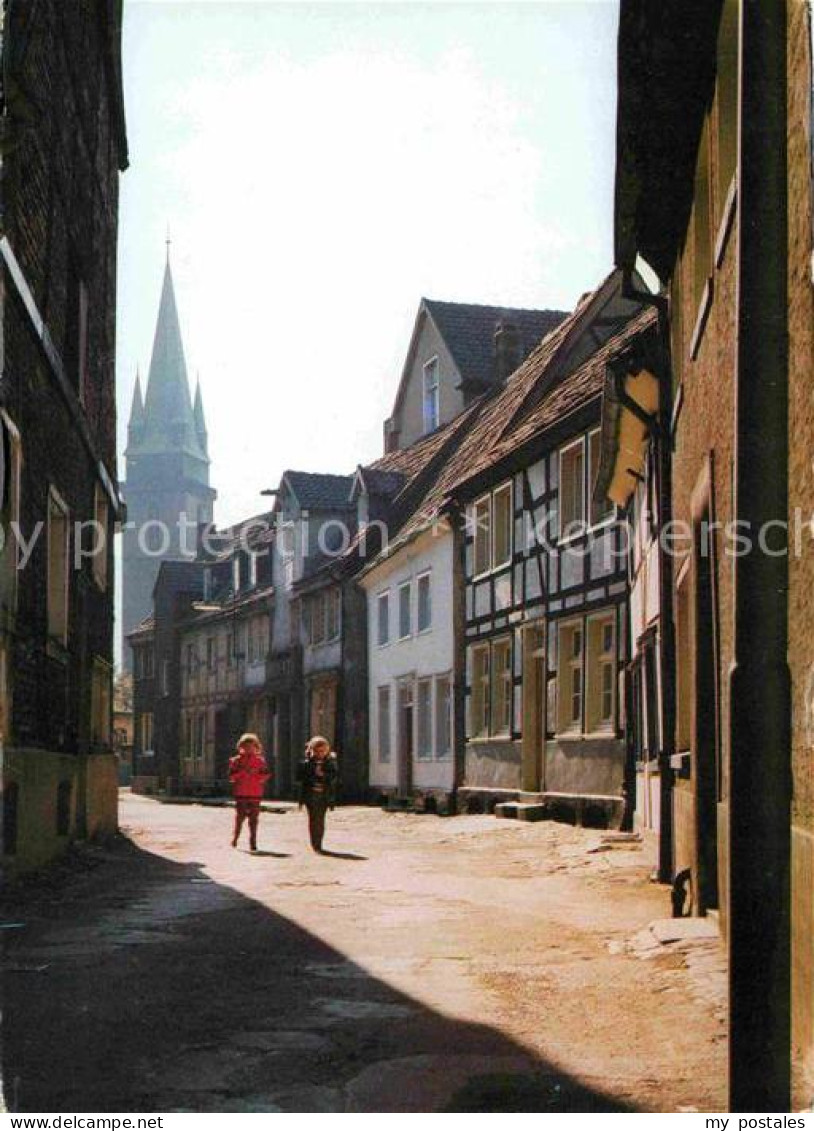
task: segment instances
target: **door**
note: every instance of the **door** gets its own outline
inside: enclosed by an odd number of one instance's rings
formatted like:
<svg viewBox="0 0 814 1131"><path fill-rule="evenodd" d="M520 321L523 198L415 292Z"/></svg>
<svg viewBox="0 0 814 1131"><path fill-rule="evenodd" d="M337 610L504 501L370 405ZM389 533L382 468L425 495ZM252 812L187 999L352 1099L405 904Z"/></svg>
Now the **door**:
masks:
<svg viewBox="0 0 814 1131"><path fill-rule="evenodd" d="M693 742L696 814L698 910L700 914L718 907L718 861L717 806L719 798L719 760L718 749L715 608L713 581L712 541L710 533L699 539L697 529L694 550L695 580L694 654L695 658L695 706ZM702 523L709 523L709 511L702 514Z"/></svg>
<svg viewBox="0 0 814 1131"><path fill-rule="evenodd" d="M215 717L215 745L214 758L215 776L219 781L228 778L228 761L234 750L235 745L239 736L232 733L232 728L230 724L230 711L226 708L217 710Z"/></svg>
<svg viewBox="0 0 814 1131"><path fill-rule="evenodd" d="M545 634L543 624L527 628L524 632L523 669L523 693L522 786L524 791L536 792L544 788L543 777L545 730Z"/></svg>
<svg viewBox="0 0 814 1131"><path fill-rule="evenodd" d="M400 795L407 796L412 792L412 775L414 748L414 691L413 680L403 682L399 685L398 714L398 791Z"/></svg>

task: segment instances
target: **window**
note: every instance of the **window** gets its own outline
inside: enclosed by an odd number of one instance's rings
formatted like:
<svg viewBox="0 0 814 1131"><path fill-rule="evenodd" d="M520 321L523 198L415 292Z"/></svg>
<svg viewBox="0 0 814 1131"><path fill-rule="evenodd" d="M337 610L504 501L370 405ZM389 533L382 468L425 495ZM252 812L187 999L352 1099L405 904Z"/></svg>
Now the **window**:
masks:
<svg viewBox="0 0 814 1131"><path fill-rule="evenodd" d="M232 589L236 595L240 590L241 582L241 574L240 559L239 554L232 559Z"/></svg>
<svg viewBox="0 0 814 1131"><path fill-rule="evenodd" d="M508 483L496 490L493 496L493 543L492 568L496 569L511 562L512 550L513 501L512 483Z"/></svg>
<svg viewBox="0 0 814 1131"><path fill-rule="evenodd" d="M399 587L399 635L401 639L408 638L411 634L412 627L411 604L411 583L407 582Z"/></svg>
<svg viewBox="0 0 814 1131"><path fill-rule="evenodd" d="M560 625L559 630L559 671L558 675L559 691L559 712L558 728L559 732L580 731L582 727L583 669L583 624L581 619Z"/></svg>
<svg viewBox="0 0 814 1131"><path fill-rule="evenodd" d="M488 572L491 567L491 496L487 496L475 502L473 511L474 563L474 574L478 576Z"/></svg>
<svg viewBox="0 0 814 1131"><path fill-rule="evenodd" d="M559 460L560 467L559 508L560 538L572 537L583 529L585 520L584 503L584 449L583 440L581 439L560 451Z"/></svg>
<svg viewBox="0 0 814 1131"><path fill-rule="evenodd" d="M472 649L471 721L471 736L476 738L487 736L489 732L489 663L490 651L488 645L480 645Z"/></svg>
<svg viewBox="0 0 814 1131"><path fill-rule="evenodd" d="M101 590L107 589L108 565L109 530L109 503L107 495L103 487L97 483L95 489L95 519L92 567L94 579Z"/></svg>
<svg viewBox="0 0 814 1131"><path fill-rule="evenodd" d="M0 604L10 612L16 611L18 584L18 540L13 532L20 519L20 493L22 450L19 433L4 412L0 411L0 428L3 434L0 438L4 441L7 475L5 495L0 501L0 514L6 536L0 551Z"/></svg>
<svg viewBox="0 0 814 1131"><path fill-rule="evenodd" d="M313 647L326 642L326 606L324 594L319 594L306 600L304 610L306 621L306 639Z"/></svg>
<svg viewBox="0 0 814 1131"><path fill-rule="evenodd" d="M152 753L153 749L153 714L149 712L141 715L140 724L141 722L141 750L143 754Z"/></svg>
<svg viewBox="0 0 814 1131"><path fill-rule="evenodd" d="M437 358L433 358L424 365L423 372L423 407L424 433L433 432L439 425L440 408L439 403L439 367Z"/></svg>
<svg viewBox="0 0 814 1131"><path fill-rule="evenodd" d="M590 501L590 520L592 526L598 526L614 516L614 507L610 500L606 497L597 501L594 497L594 486L598 478L601 455L601 429L596 429L589 434L588 442L589 446L589 468L587 489Z"/></svg>
<svg viewBox="0 0 814 1131"><path fill-rule="evenodd" d="M378 758L380 762L389 762L391 757L391 699L389 686L380 686L378 690Z"/></svg>
<svg viewBox="0 0 814 1131"><path fill-rule="evenodd" d="M91 680L91 742L95 745L99 745L109 748L111 739L112 669L110 665L100 657L94 657L92 665Z"/></svg>
<svg viewBox="0 0 814 1131"><path fill-rule="evenodd" d="M417 629L419 633L427 631L431 628L432 615L431 598L431 574L424 574L417 579Z"/></svg>
<svg viewBox="0 0 814 1131"><path fill-rule="evenodd" d="M694 311L700 313L712 266L710 224L709 129L708 118L704 124L699 146L695 178L693 207L691 226L691 239L693 270L693 288L692 295Z"/></svg>
<svg viewBox="0 0 814 1131"><path fill-rule="evenodd" d="M418 680L417 689L417 755L419 759L426 759L431 758L433 753L432 730L432 681L428 679Z"/></svg>
<svg viewBox="0 0 814 1131"><path fill-rule="evenodd" d="M162 660L161 667L161 695L166 698L170 693L170 661L166 658Z"/></svg>
<svg viewBox="0 0 814 1131"><path fill-rule="evenodd" d="M233 632L228 632L226 639L226 653L227 667L234 667L235 661L235 637Z"/></svg>
<svg viewBox="0 0 814 1131"><path fill-rule="evenodd" d="M198 718L198 734L197 747L194 755L199 759L205 758L207 738L207 717L205 713L201 713Z"/></svg>
<svg viewBox="0 0 814 1131"><path fill-rule="evenodd" d="M511 637L494 641L492 648L492 685L491 689L492 703L491 733L495 735L510 735L512 728L513 687L512 682L512 646Z"/></svg>
<svg viewBox="0 0 814 1131"><path fill-rule="evenodd" d="M435 683L435 735L436 739L435 746L436 758L443 758L451 755L452 739L452 690L451 679L447 674L436 678Z"/></svg>
<svg viewBox="0 0 814 1131"><path fill-rule="evenodd" d="M615 614L587 618L587 732L613 730L616 669L615 656Z"/></svg>
<svg viewBox="0 0 814 1131"><path fill-rule="evenodd" d="M389 641L389 593L386 592L378 595L377 602L377 640L380 647L387 645Z"/></svg>
<svg viewBox="0 0 814 1131"><path fill-rule="evenodd" d="M209 672L213 672L215 670L217 662L217 642L215 637L208 637L206 643L206 658L207 668Z"/></svg>
<svg viewBox="0 0 814 1131"><path fill-rule="evenodd" d="M67 644L68 627L69 541L69 528L67 508L55 490L51 489L48 500L48 557L47 616L49 637L63 645Z"/></svg>
<svg viewBox="0 0 814 1131"><path fill-rule="evenodd" d="M194 755L194 716L187 714L184 718L184 746L185 756L189 761Z"/></svg>
<svg viewBox="0 0 814 1131"><path fill-rule="evenodd" d="M338 639L340 635L341 623L340 611L341 607L341 594L339 589L333 589L326 596L326 603L327 607L326 616L326 632L327 640L332 641Z"/></svg>

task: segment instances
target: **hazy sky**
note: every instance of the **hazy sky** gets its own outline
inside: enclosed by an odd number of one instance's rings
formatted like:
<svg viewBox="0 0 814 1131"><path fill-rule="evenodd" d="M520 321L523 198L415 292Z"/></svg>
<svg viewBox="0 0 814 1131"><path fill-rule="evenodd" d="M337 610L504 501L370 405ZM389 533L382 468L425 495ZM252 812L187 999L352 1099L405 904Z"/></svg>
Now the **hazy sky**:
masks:
<svg viewBox="0 0 814 1131"><path fill-rule="evenodd" d="M609 0L507 4L238 2L234 0L125 0L124 57L131 166L122 181L118 362L122 447L137 365L148 369L169 225L177 296L191 381L200 372L209 430L218 524L261 510L260 489L276 484L285 467L346 472L381 453L382 421L391 407L420 297L567 309L611 267L616 4Z"/></svg>

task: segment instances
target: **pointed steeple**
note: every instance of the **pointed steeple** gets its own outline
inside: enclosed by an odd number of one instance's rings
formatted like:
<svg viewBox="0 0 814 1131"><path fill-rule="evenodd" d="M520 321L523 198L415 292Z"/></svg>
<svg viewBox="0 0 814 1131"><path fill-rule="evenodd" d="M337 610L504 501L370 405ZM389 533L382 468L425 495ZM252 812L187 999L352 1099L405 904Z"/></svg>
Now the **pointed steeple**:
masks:
<svg viewBox="0 0 814 1131"><path fill-rule="evenodd" d="M207 458L199 439L190 392L173 282L168 246L168 251L143 411L144 422L140 447L144 452L155 453L175 451L185 451L199 458Z"/></svg>
<svg viewBox="0 0 814 1131"><path fill-rule="evenodd" d="M196 433L204 453L208 455L208 436L205 419L200 381L198 377L196 384L195 396L193 409Z"/></svg>
<svg viewBox="0 0 814 1131"><path fill-rule="evenodd" d="M130 414L128 423L126 455L130 454L139 447L143 437L145 421L144 406L139 370L137 368L136 380L132 398Z"/></svg>

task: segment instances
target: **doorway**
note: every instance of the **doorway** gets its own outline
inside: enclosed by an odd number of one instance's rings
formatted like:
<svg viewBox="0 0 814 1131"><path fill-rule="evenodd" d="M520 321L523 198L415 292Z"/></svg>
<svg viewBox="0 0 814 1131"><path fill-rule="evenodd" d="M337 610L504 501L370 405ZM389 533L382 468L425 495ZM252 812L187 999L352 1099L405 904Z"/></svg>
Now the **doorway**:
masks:
<svg viewBox="0 0 814 1131"><path fill-rule="evenodd" d="M412 679L399 683L398 694L398 791L400 796L408 796L412 791L412 780L414 745L414 688Z"/></svg>
<svg viewBox="0 0 814 1131"><path fill-rule="evenodd" d="M524 791L535 792L544 789L545 693L545 626L541 623L524 629L523 638L523 727L522 750L522 787Z"/></svg>
<svg viewBox="0 0 814 1131"><path fill-rule="evenodd" d="M702 915L719 905L717 807L720 796L720 768L719 764L716 647L716 623L714 589L714 555L708 505L696 521L694 543L695 600L694 615L694 696L693 757L695 785L697 882L697 911Z"/></svg>

